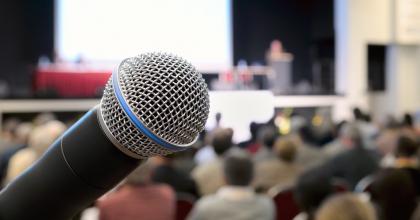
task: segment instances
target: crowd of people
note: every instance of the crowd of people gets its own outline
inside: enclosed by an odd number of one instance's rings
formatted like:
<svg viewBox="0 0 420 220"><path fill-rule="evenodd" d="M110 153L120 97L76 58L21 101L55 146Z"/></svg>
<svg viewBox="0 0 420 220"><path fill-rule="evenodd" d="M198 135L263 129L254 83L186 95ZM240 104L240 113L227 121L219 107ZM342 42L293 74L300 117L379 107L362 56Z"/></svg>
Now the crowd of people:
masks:
<svg viewBox="0 0 420 220"><path fill-rule="evenodd" d="M185 218L190 220L223 219L235 220L258 219L264 220L279 219L287 208L290 213L290 207L296 204L297 210L290 219L299 220L415 220L420 219L419 197L420 193L420 155L419 148L420 132L415 126L411 115L407 114L399 120L392 118L381 124L372 121L370 116L359 109L354 109L354 119L333 124L320 135L317 126L298 115L291 115L292 127L289 133L283 135L272 120L264 124L251 123L250 129L252 136L250 140L238 144L233 141L234 130L224 127L219 123L214 129L204 132L193 148L171 155L150 158L130 174L124 181L74 218L81 219L118 220L139 219L164 220ZM42 114L30 122L21 122L15 119L9 119L4 124L0 142L0 176L4 187L38 159L43 153L67 128L65 124L57 120L50 114ZM286 192L291 192L292 196L284 207L278 204L276 198L280 198ZM186 201L190 206L182 217L179 201ZM215 118L219 122L223 119L219 113Z"/></svg>

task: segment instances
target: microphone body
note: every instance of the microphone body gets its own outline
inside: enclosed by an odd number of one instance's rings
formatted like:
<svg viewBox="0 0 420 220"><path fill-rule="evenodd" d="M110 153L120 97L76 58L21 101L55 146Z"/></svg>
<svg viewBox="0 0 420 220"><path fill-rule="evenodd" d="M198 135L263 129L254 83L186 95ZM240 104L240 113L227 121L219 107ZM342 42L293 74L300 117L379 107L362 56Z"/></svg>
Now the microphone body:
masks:
<svg viewBox="0 0 420 220"><path fill-rule="evenodd" d="M106 136L100 126L96 107L87 113L52 145L46 153L37 162L3 190L0 196L0 219L4 220L27 219L69 219L79 211L85 208L102 195L111 189L140 164L141 160L129 157L116 148Z"/></svg>

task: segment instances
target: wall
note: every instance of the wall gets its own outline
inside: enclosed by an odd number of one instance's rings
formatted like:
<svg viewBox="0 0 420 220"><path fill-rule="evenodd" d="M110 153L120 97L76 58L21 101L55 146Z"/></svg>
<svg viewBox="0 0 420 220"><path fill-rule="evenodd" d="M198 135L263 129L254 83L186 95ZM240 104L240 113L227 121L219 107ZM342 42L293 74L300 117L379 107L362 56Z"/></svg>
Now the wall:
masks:
<svg viewBox="0 0 420 220"><path fill-rule="evenodd" d="M383 94L379 93L371 94L368 93L367 68L367 44L380 44L391 45L393 34L392 22L393 18L393 0L335 0L335 8L334 12L335 20L336 42L336 92L344 95L345 99L337 110L336 114L338 118L347 118L351 117L351 108L357 106L365 110L370 111L379 117L383 117L386 114L398 114L408 110L412 111L420 109L420 100L416 94L420 94L419 86L415 87L411 85L413 82L420 83L417 64L419 59L416 46L407 46L408 48L402 49L398 44L394 50L390 47L387 48L387 68L387 91Z"/></svg>

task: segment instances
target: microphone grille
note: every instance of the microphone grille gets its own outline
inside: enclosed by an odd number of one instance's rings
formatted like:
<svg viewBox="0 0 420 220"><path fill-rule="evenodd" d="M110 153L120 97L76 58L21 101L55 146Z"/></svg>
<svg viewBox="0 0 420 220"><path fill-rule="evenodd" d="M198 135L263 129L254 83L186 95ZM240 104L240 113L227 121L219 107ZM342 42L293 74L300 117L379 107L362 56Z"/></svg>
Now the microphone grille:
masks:
<svg viewBox="0 0 420 220"><path fill-rule="evenodd" d="M203 129L209 113L209 100L207 87L200 73L187 61L174 55L163 53L146 53L123 61L107 83L101 103L100 112L107 131L117 144L120 149L131 156L138 158L143 158L156 155L165 155L171 152L181 150L194 143L199 134Z"/></svg>

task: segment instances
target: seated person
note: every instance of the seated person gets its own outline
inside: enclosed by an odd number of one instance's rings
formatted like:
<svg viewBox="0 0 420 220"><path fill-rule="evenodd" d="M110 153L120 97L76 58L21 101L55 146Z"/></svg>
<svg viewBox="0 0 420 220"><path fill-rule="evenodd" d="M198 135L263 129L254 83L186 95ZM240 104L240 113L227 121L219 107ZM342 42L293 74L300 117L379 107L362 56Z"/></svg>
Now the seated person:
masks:
<svg viewBox="0 0 420 220"><path fill-rule="evenodd" d="M227 185L219 189L216 194L212 195L206 196L199 200L192 211L190 213L188 219L193 220L210 219L225 220L273 220L275 217L275 208L272 200L265 196L256 194L250 186L253 176L253 163L249 156L245 153L240 151L234 151L225 158L223 165L224 178Z"/></svg>
<svg viewBox="0 0 420 220"><path fill-rule="evenodd" d="M417 194L418 197L420 194L420 167L419 160L417 156L418 150L418 145L414 140L409 137L403 136L398 138L395 153L395 159L393 167L405 170L409 173L411 177L414 182L416 188Z"/></svg>
<svg viewBox="0 0 420 220"><path fill-rule="evenodd" d="M363 199L354 194L350 193L345 193L334 196L326 201L317 212L315 220L375 220L377 219L375 211L371 203L367 201L363 201Z"/></svg>
<svg viewBox="0 0 420 220"><path fill-rule="evenodd" d="M175 167L174 162L174 157L176 157L172 154L164 157L160 156L153 158L155 165L152 174L152 181L156 183L164 183L169 185L178 193L186 193L196 197L198 197L198 192L195 181L188 175L180 171Z"/></svg>
<svg viewBox="0 0 420 220"><path fill-rule="evenodd" d="M111 193L100 200L97 205L99 209L99 220L123 220L142 219L165 220L172 220L175 215L175 193L167 184L158 184L152 183L150 179L151 165L147 163L140 166L129 175L124 183L116 191Z"/></svg>
<svg viewBox="0 0 420 220"><path fill-rule="evenodd" d="M217 129L213 135L212 142L212 146L217 156L213 161L206 163L200 165L193 169L192 176L198 186L200 195L207 195L215 193L220 187L224 185L223 177L222 164L223 157L225 153L231 148L232 144L233 130L231 129Z"/></svg>
<svg viewBox="0 0 420 220"><path fill-rule="evenodd" d="M274 152L272 152L276 157L258 162L256 165L256 172L254 184L256 189L260 192L265 192L274 186L281 187L293 186L296 179L303 169L300 165L295 162L297 151L297 147L291 139L287 138L278 138L274 145Z"/></svg>
<svg viewBox="0 0 420 220"><path fill-rule="evenodd" d="M411 220L414 214L417 204L416 191L412 180L406 171L399 169L388 168L381 171L374 176L374 180L371 186L371 199L377 209L379 219L384 220Z"/></svg>
<svg viewBox="0 0 420 220"><path fill-rule="evenodd" d="M333 187L329 178L318 168L306 171L298 178L295 186L294 193L294 197L296 202L300 208L302 212L295 217L294 220L313 220L317 209L327 197L333 194Z"/></svg>

